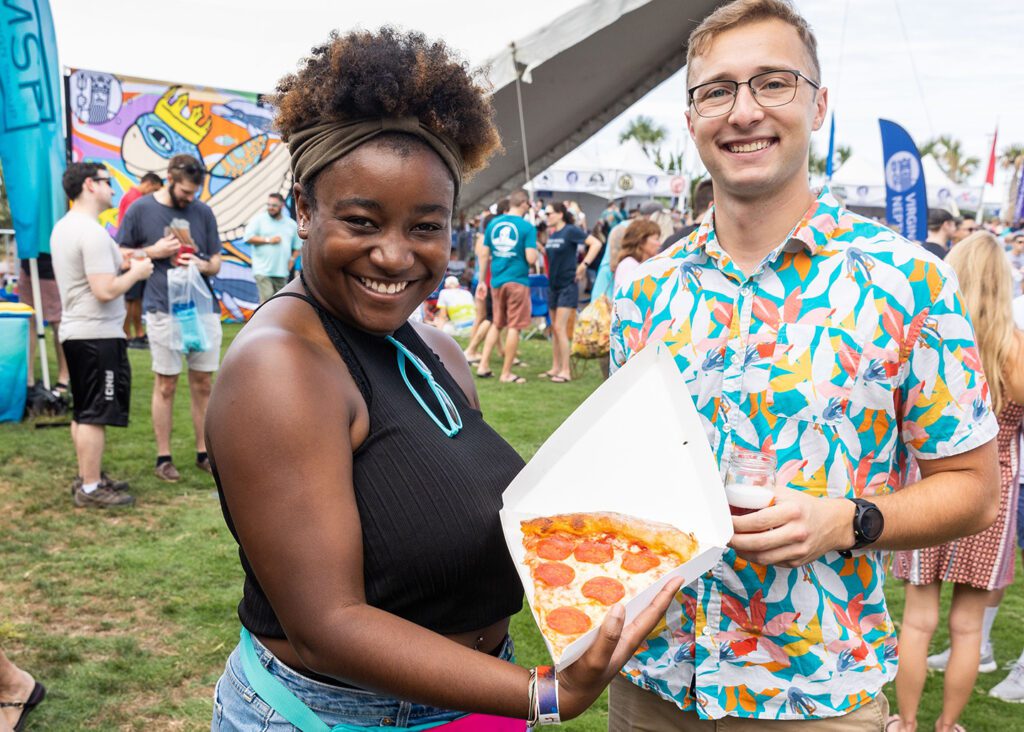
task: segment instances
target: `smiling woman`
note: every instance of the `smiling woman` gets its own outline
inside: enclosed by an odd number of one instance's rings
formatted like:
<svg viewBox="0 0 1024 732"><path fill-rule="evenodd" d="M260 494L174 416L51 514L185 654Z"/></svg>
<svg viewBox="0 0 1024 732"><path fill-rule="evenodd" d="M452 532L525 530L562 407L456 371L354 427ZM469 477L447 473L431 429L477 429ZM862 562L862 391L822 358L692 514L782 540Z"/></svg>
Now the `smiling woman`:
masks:
<svg viewBox="0 0 1024 732"><path fill-rule="evenodd" d="M502 492L524 464L514 450L483 421L468 366L458 345L438 329L409 324L408 317L442 278L449 256L451 218L464 175L481 167L500 145L485 90L441 43L387 29L333 36L278 85L278 126L291 151L299 236L305 240L303 275L257 312L229 349L208 412L207 442L227 524L238 542L246 580L239 609L243 635L215 691L213 729L294 728L303 730L396 728L423 729L458 721L459 730L523 729L539 691L554 690L554 675L529 672L513 664L508 618L521 608L522 589L504 543L498 515ZM606 640L559 676L561 712L567 719L585 710L659 619L670 592L622 631L619 641ZM610 620L610 639L623 623L620 613Z"/></svg>

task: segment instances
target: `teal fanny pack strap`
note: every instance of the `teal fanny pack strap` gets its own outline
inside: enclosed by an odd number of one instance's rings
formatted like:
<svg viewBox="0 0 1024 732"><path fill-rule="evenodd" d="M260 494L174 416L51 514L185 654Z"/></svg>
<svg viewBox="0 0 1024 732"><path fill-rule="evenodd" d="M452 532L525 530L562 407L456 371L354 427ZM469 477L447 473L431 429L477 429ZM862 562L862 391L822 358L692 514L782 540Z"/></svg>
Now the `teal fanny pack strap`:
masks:
<svg viewBox="0 0 1024 732"><path fill-rule="evenodd" d="M330 727L319 718L314 712L279 681L272 676L260 662L249 631L243 627L240 633L242 654L243 669L252 688L262 700L291 724L303 732L396 732L400 730L407 732L421 732L448 724L448 722L428 723L405 728L387 727L367 727L343 724Z"/></svg>
<svg viewBox="0 0 1024 732"><path fill-rule="evenodd" d="M272 676L260 662L248 630L243 627L240 634L241 642L243 669L253 689L260 698L291 724L303 732L331 732L331 728L326 724L306 705L282 684Z"/></svg>

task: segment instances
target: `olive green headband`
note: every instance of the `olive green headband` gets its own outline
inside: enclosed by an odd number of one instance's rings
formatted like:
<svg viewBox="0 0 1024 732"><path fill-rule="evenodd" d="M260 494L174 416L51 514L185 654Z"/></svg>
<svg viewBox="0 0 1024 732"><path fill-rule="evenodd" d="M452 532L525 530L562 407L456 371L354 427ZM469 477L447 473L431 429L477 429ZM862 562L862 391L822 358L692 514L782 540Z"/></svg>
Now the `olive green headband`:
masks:
<svg viewBox="0 0 1024 732"><path fill-rule="evenodd" d="M377 136L390 132L401 132L419 137L437 153L453 175L456 201L460 191L463 174L463 162L458 147L449 139L431 130L415 117L397 118L365 118L345 121L329 120L301 129L290 136L288 143L294 180L305 185L330 164Z"/></svg>

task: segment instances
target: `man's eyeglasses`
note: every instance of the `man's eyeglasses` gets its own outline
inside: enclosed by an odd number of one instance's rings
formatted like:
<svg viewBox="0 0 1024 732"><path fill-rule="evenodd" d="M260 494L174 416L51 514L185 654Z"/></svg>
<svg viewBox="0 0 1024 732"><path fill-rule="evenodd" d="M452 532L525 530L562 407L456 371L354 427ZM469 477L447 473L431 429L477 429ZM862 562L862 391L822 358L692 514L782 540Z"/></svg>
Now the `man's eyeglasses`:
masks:
<svg viewBox="0 0 1024 732"><path fill-rule="evenodd" d="M815 89L819 89L821 85L796 70L774 70L758 74L745 81L723 80L713 81L698 85L688 90L689 99L698 115L705 118L722 116L731 112L734 107L740 86L744 85L748 86L755 101L760 105L767 108L783 106L794 100L800 80L803 79Z"/></svg>
<svg viewBox="0 0 1024 732"><path fill-rule="evenodd" d="M105 177L95 176L90 176L90 179L101 183L105 183L112 188L112 180L109 176Z"/></svg>

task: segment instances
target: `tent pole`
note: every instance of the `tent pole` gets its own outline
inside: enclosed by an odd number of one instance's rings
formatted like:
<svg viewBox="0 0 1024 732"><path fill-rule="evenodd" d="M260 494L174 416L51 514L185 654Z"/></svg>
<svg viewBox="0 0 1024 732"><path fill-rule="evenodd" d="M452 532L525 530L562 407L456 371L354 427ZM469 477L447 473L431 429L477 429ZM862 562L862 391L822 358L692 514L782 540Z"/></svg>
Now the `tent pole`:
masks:
<svg viewBox="0 0 1024 732"><path fill-rule="evenodd" d="M534 197L534 193L529 168L529 163L526 136L524 112L521 91L521 78L523 70L520 66L516 58L516 47L514 42L510 44L512 55L513 64L516 71L515 81L516 89L518 113L519 118L525 177L525 187L532 201Z"/></svg>
<svg viewBox="0 0 1024 732"><path fill-rule="evenodd" d="M48 367L48 356L46 347L44 317L42 309L42 300L39 279L37 258L33 257L28 260L30 272L30 281L33 299L36 327L37 349L40 360L43 386L48 392L50 389L50 383ZM31 363L28 368L34 368Z"/></svg>

